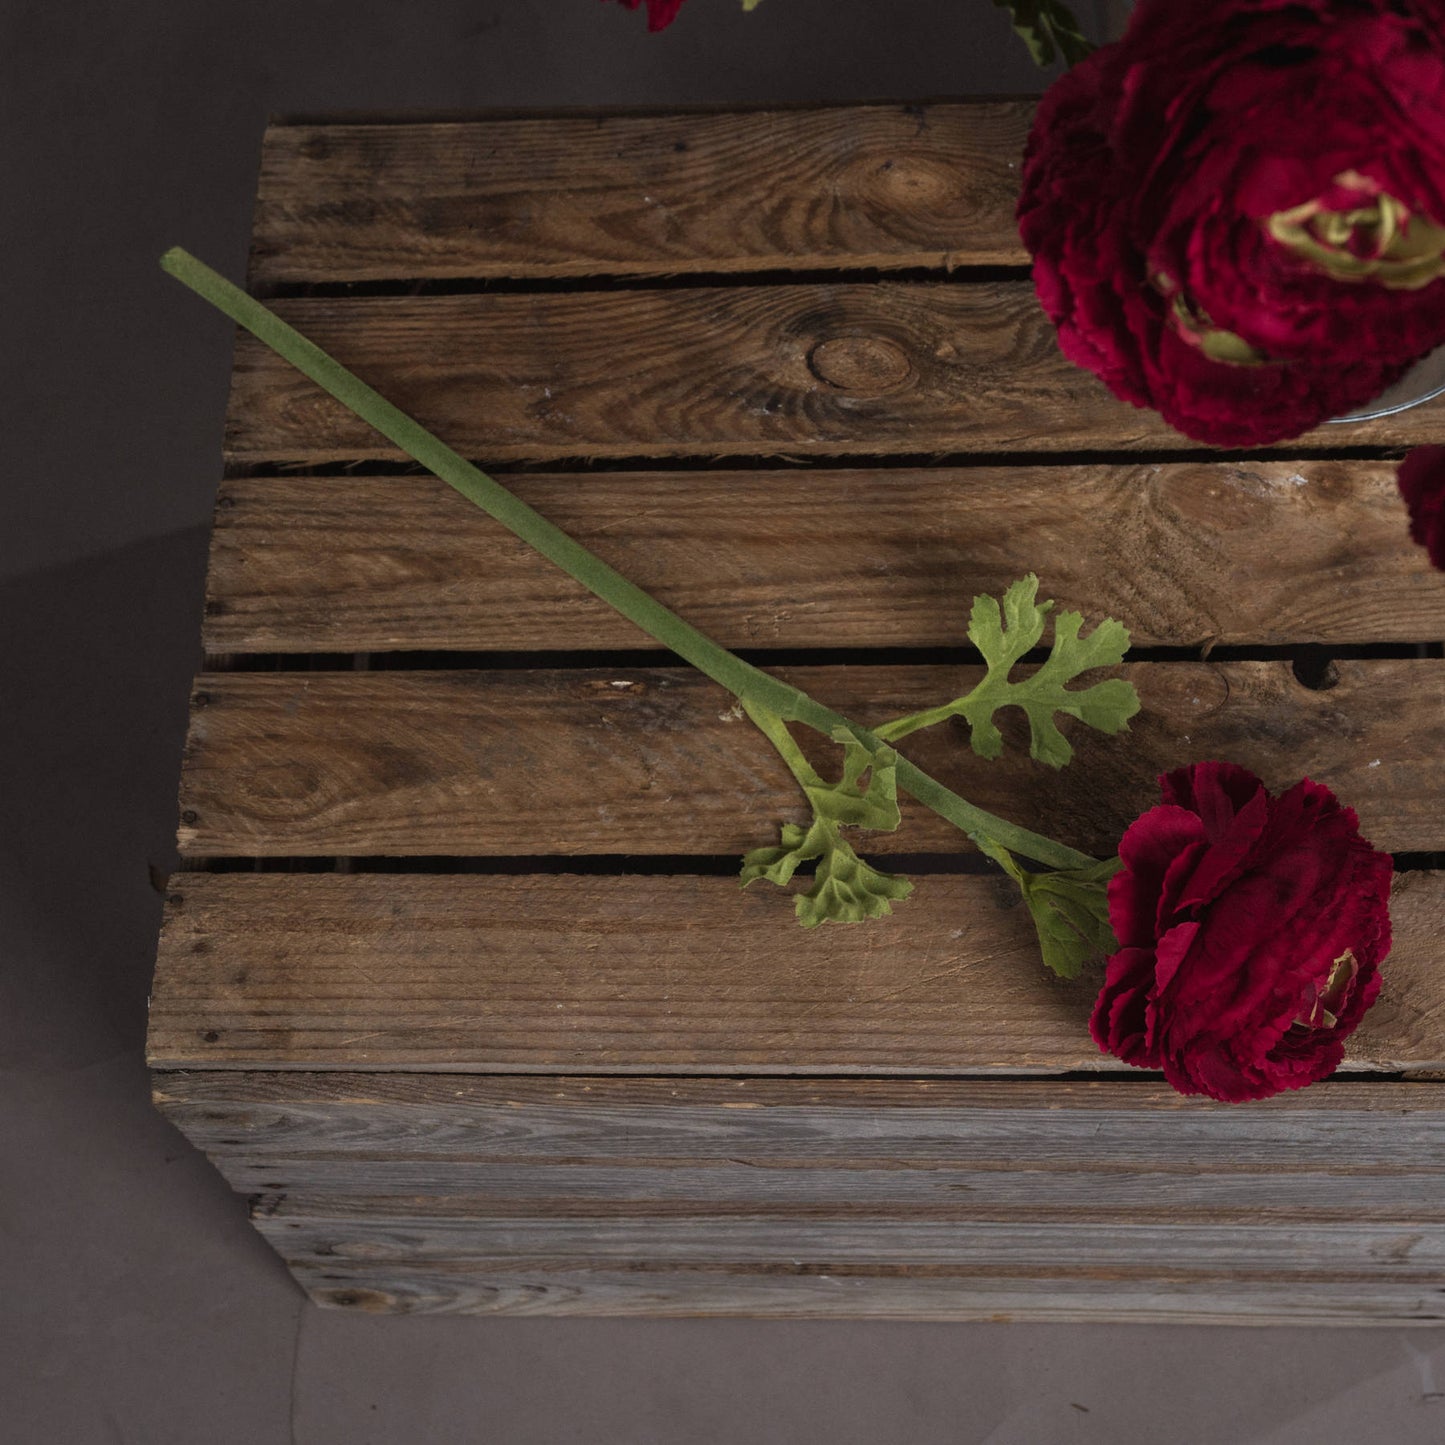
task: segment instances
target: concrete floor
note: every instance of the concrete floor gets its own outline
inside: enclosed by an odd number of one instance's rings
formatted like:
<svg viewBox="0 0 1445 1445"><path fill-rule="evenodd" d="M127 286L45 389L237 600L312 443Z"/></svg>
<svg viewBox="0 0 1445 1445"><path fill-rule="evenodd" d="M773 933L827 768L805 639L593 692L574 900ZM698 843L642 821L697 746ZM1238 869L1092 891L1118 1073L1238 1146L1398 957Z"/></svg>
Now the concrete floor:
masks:
<svg viewBox="0 0 1445 1445"><path fill-rule="evenodd" d="M175 795L229 368L229 329L156 270L155 257L177 242L234 276L243 273L259 140L269 111L884 98L1037 91L1040 81L989 0L769 0L746 18L735 0L690 0L672 31L649 38L640 17L588 0L67 0L10 0L0 8L0 193L5 201L0 404L7 466L0 490L0 1138L0 1440L9 1445L406 1445L483 1440L519 1445L824 1445L1239 1445L1423 1444L1445 1440L1445 1336L1434 1331L369 1318L311 1308L210 1166L150 1109L141 1046L160 904L148 871L172 867Z"/></svg>

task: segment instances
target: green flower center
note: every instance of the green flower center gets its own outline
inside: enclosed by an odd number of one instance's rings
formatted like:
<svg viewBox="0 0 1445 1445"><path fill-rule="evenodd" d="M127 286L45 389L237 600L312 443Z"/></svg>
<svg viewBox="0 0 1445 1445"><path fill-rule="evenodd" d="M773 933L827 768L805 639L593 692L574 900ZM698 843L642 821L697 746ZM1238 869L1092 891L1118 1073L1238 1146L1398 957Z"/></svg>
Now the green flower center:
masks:
<svg viewBox="0 0 1445 1445"><path fill-rule="evenodd" d="M1412 213L1406 204L1354 171L1335 176L1335 184L1359 193L1360 204L1347 210L1329 210L1319 198L1270 215L1260 223L1273 240L1310 265L1337 280L1351 282L1370 280L1393 290L1421 289L1445 273L1445 228L1425 215Z"/></svg>

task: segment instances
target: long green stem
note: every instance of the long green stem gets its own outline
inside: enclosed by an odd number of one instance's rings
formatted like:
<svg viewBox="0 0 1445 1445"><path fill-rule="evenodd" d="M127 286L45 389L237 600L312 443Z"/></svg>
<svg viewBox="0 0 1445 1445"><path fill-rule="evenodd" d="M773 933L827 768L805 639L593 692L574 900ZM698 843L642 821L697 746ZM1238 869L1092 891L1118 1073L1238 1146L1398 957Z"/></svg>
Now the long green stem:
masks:
<svg viewBox="0 0 1445 1445"><path fill-rule="evenodd" d="M749 718L772 744L803 789L826 786L809 762L782 719L749 699L739 699Z"/></svg>
<svg viewBox="0 0 1445 1445"><path fill-rule="evenodd" d="M672 612L466 460L256 300L179 247L162 255L162 268L259 339L396 445L651 636L736 696L745 707L752 702L784 719L800 722L828 735L841 726L872 750L881 744L876 736L793 687L743 661ZM1088 866L1097 860L978 808L900 757L896 771L899 786L977 841L980 835L1047 866L1062 869Z"/></svg>

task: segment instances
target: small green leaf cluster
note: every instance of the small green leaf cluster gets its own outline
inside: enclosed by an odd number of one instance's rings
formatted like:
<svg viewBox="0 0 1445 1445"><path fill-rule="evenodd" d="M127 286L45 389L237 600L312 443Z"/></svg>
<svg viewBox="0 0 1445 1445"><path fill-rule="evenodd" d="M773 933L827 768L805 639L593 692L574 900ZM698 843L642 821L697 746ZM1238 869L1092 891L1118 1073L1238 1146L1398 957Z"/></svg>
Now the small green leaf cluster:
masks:
<svg viewBox="0 0 1445 1445"><path fill-rule="evenodd" d="M855 922L890 914L892 903L906 898L913 889L908 880L876 870L859 858L839 830L843 824L884 831L896 830L902 820L897 803L896 752L887 746L871 750L845 729L833 735L844 747L843 778L829 785L805 764L803 789L813 809L814 821L808 829L789 823L781 828L781 846L757 848L744 857L741 879L743 887L761 878L785 886L801 864L818 858L811 889L796 896L795 910L801 924L811 928L825 921Z"/></svg>
<svg viewBox="0 0 1445 1445"><path fill-rule="evenodd" d="M763 879L785 887L803 864L817 860L811 888L796 897L796 916L808 928L825 921L852 922L884 916L912 890L906 879L878 871L859 858L840 830L845 826L893 832L901 823L897 794L898 756L890 741L955 716L968 721L972 749L985 759L1000 756L1005 740L993 718L1002 707L1019 707L1029 720L1031 757L1056 768L1070 761L1074 751L1054 720L1060 712L1108 734L1123 730L1140 705L1132 684L1117 678L1074 690L1067 685L1089 669L1119 664L1129 645L1128 629L1108 618L1084 637L1081 614L1066 611L1055 616L1050 656L1027 676L1012 678L1013 668L1040 643L1054 603L1037 601L1038 578L1031 574L1007 588L1001 601L985 596L975 597L967 634L988 665L983 679L968 693L946 705L885 724L870 733L837 726L830 736L844 748L841 780L825 782L804 757L781 716L744 698L744 708L785 759L813 808L811 825L784 824L780 844L753 850L743 859L742 885ZM1072 869L1035 873L1025 870L996 836L970 830L970 835L1017 883L1037 929L1046 965L1063 977L1074 977L1089 959L1115 947L1107 912L1107 880L1119 866L1117 858Z"/></svg>
<svg viewBox="0 0 1445 1445"><path fill-rule="evenodd" d="M1061 0L994 0L995 5L1009 12L1016 32L1025 42L1036 64L1045 69L1061 57L1067 66L1071 66L1086 58L1094 48L1084 35L1077 19Z"/></svg>

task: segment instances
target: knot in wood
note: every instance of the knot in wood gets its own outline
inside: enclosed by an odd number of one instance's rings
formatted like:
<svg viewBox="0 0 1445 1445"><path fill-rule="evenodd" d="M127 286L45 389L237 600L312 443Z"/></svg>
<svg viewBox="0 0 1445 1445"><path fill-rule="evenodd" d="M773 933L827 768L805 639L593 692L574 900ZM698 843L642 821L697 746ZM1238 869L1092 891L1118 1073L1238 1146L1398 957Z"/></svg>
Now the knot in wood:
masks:
<svg viewBox="0 0 1445 1445"><path fill-rule="evenodd" d="M880 337L851 336L828 339L815 345L808 356L808 367L819 380L836 389L863 396L877 396L896 389L910 377L912 368L908 355L898 344Z"/></svg>
<svg viewBox="0 0 1445 1445"><path fill-rule="evenodd" d="M900 211L928 217L958 207L964 188L963 176L957 169L922 156L899 154L878 162L875 157L861 158L855 173L855 182L862 199L875 203L881 213L895 216Z"/></svg>

